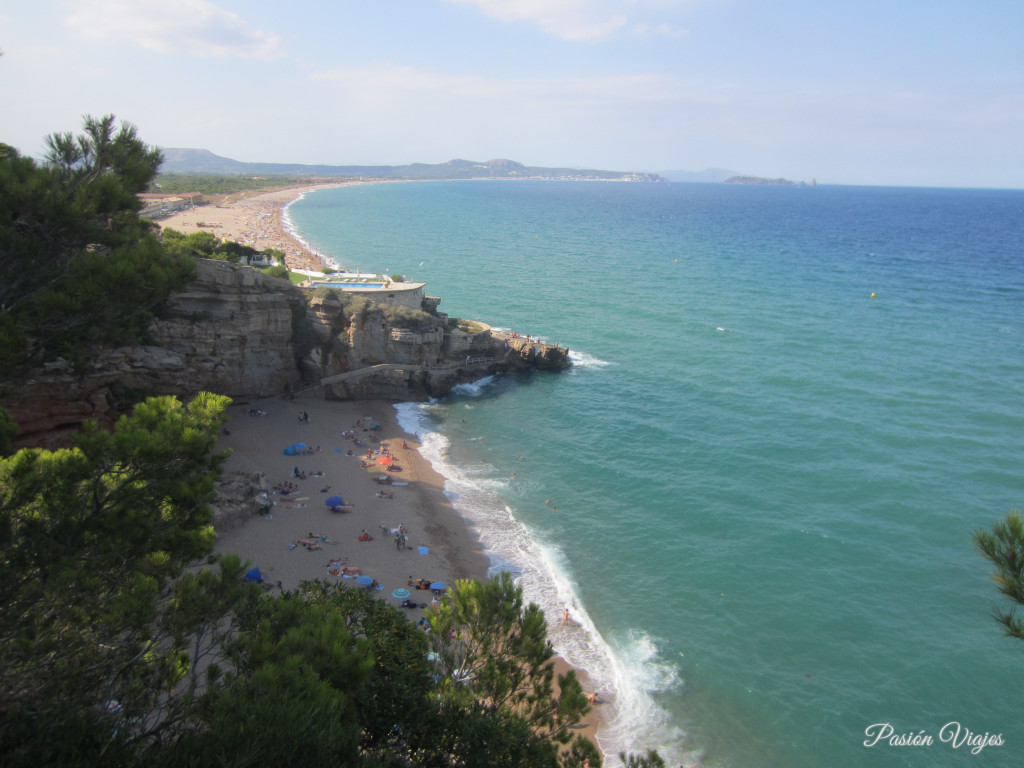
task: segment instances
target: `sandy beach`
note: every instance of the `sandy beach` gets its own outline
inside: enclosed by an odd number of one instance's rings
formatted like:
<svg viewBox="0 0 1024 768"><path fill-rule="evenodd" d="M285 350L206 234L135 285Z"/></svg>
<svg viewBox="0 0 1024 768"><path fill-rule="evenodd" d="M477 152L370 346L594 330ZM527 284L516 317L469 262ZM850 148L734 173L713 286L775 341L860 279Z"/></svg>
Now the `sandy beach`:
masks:
<svg viewBox="0 0 1024 768"><path fill-rule="evenodd" d="M379 586L374 593L396 607L403 601L390 596L395 589L408 589L414 602L429 605L434 593L409 586L410 580L427 579L451 584L459 578L486 579L489 562L478 539L444 494L444 479L419 455L416 436L405 433L398 424L392 404L382 401L343 402L299 399L292 401L282 397L234 404L217 448L232 449L224 473L241 473L253 479L262 472L267 494L265 501L258 494L249 511L218 526L217 552L233 552L260 569L266 582L290 591L309 578L338 581L358 588L357 577L370 576ZM272 247L283 251L289 269L321 270L326 264L283 227L282 209L304 193L319 188L364 183L355 181L295 187L229 197L161 219L158 224L186 233L201 230L261 249ZM605 709L600 699L578 732L594 740ZM389 472L366 452L380 449L383 443L400 471ZM332 512L324 502L332 496L340 496L352 511ZM294 456L284 454L285 447L303 442L313 453ZM272 489L285 482L297 486L294 493L280 494ZM425 609L406 610L411 621L418 621ZM556 656L556 671L561 674L571 667ZM561 623L561 615L549 617L551 631ZM576 669L585 690L590 691L584 671ZM395 541L394 530L405 531L405 543ZM375 479L391 476L392 483L382 484ZM301 412L308 413L309 421L299 421ZM248 415L253 409L266 415ZM360 540L364 531L372 540Z"/></svg>
<svg viewBox="0 0 1024 768"><path fill-rule="evenodd" d="M416 438L400 430L392 406L382 401L336 402L281 398L231 406L227 434L221 436L218 447L233 450L224 471L252 475L262 472L268 488L265 501L258 493L250 518L219 533L217 550L237 552L262 571L265 579L292 591L304 580L314 578L355 582L345 576L368 575L380 584L379 596L397 604L390 596L395 589L408 588L408 578L424 578L449 584L460 578L486 578L487 564L478 542L443 494L443 479L418 455ZM381 445L391 451L394 472L377 463ZM324 503L330 497L340 497L351 511L334 512ZM283 453L287 446L303 442L313 452L294 456ZM396 546L393 529L406 529L406 544ZM291 493L274 492L273 487L288 482L297 488ZM431 591L410 590L425 602L430 603ZM246 408L267 413L263 416L246 415ZM359 540L364 531L373 538L369 541ZM300 413L308 414L309 421L300 421ZM384 485L377 479L391 479Z"/></svg>
<svg viewBox="0 0 1024 768"><path fill-rule="evenodd" d="M266 501L258 493L250 511L218 527L217 552L238 554L260 570L265 581L283 590L293 590L306 579L337 581L358 589L357 577L368 576L379 585L374 594L398 607L403 601L391 596L395 589L408 589L414 602L429 606L434 593L409 586L409 580L427 579L451 584L458 578L487 578L488 561L475 534L443 494L444 480L419 453L417 437L401 430L392 404L383 401L331 402L280 397L233 405L217 449L232 449L224 473L241 473L254 479L261 472L268 488ZM603 709L599 703L577 731L594 739ZM389 472L377 461L382 444L390 453L399 471ZM332 512L325 501L339 495L352 511ZM303 443L313 452L292 456L283 451L295 443ZM282 482L296 485L295 492L284 494L271 490ZM405 609L411 621L418 621L425 609ZM405 545L395 541L395 529L407 531ZM563 674L570 666L556 656L556 670ZM552 630L563 617L549 616ZM585 690L589 690L584 673L577 669ZM390 476L390 484L377 482ZM360 540L367 533L373 540ZM254 410L266 415L248 415Z"/></svg>
<svg viewBox="0 0 1024 768"><path fill-rule="evenodd" d="M264 192L226 196L206 205L181 211L158 221L161 228L170 228L188 234L197 231L206 231L221 238L241 243L260 250L274 248L283 252L288 269L318 271L328 266L319 256L308 249L283 226L282 213L284 207L304 193L314 189L346 186L364 182L352 181L287 188Z"/></svg>

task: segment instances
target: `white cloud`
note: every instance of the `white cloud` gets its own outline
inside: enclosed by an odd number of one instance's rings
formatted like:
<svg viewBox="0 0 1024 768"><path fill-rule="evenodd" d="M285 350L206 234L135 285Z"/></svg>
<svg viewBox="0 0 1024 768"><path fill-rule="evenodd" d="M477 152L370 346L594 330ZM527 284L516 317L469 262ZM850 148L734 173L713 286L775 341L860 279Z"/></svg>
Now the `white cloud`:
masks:
<svg viewBox="0 0 1024 768"><path fill-rule="evenodd" d="M627 16L615 9L623 3L605 0L447 0L455 3L475 5L484 14L504 22L525 22L537 24L544 32L566 40L587 42L604 40L627 25Z"/></svg>
<svg viewBox="0 0 1024 768"><path fill-rule="evenodd" d="M643 14L673 14L678 8L691 6L696 0L448 0L446 2L473 5L486 15L504 22L522 22L536 24L546 33L571 41L600 42L627 28L635 36L659 36L679 37L688 34L687 30L661 21L637 21L634 17Z"/></svg>
<svg viewBox="0 0 1024 768"><path fill-rule="evenodd" d="M71 11L63 23L87 38L102 42L129 41L145 49L160 53L180 53L201 58L274 58L282 53L279 36L253 28L240 17L204 0L76 0L67 4Z"/></svg>
<svg viewBox="0 0 1024 768"><path fill-rule="evenodd" d="M334 83L338 91L363 103L400 104L406 99L419 98L520 104L544 102L566 104L616 104L626 101L633 103L664 100L670 88L670 81L661 75L628 75L558 78L492 78L474 75L447 75L413 67L382 63L369 68L337 70L311 75L313 80Z"/></svg>

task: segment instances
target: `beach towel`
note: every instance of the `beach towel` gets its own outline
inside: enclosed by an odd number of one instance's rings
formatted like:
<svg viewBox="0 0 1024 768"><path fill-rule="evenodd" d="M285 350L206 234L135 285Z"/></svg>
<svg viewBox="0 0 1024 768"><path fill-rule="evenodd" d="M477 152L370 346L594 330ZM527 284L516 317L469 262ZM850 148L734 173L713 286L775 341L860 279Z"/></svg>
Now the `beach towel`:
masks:
<svg viewBox="0 0 1024 768"><path fill-rule="evenodd" d="M425 546L418 546L418 550L419 554L423 555L427 555L428 553L428 548Z"/></svg>

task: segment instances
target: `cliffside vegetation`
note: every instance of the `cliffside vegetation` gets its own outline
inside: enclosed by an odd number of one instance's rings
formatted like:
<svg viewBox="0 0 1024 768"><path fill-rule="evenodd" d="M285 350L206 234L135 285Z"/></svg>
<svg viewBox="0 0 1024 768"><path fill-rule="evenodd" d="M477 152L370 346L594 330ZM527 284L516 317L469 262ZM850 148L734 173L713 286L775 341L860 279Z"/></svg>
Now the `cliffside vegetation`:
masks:
<svg viewBox="0 0 1024 768"><path fill-rule="evenodd" d="M309 179L296 176L255 177L232 174L177 173L161 173L156 179L154 190L165 194L194 193L211 196L276 188L308 183ZM319 184L324 179L315 179Z"/></svg>
<svg viewBox="0 0 1024 768"><path fill-rule="evenodd" d="M206 231L197 231L187 235L171 228L165 228L162 232L163 243L169 254L179 258L208 258L236 263L253 259L265 255L259 249L232 241L224 240Z"/></svg>
<svg viewBox="0 0 1024 768"><path fill-rule="evenodd" d="M244 580L245 565L233 557L210 558L202 571L187 567L212 552L210 500L223 457L213 451L227 398L202 393L186 407L173 398L151 398L108 433L89 425L69 451L27 449L0 461L0 732L0 762L13 768L43 765L251 766L547 766L565 768L600 765L595 745L571 730L590 708L572 672L555 681L544 619L507 575L486 584L462 581L438 611L427 612L434 632L423 634L398 610L362 591L310 581L291 594L271 595Z"/></svg>
<svg viewBox="0 0 1024 768"><path fill-rule="evenodd" d="M418 330L441 324L440 319L422 310L418 310L399 305L386 308L384 313L386 320L392 327Z"/></svg>
<svg viewBox="0 0 1024 768"><path fill-rule="evenodd" d="M159 151L141 142L130 124L115 125L113 115L98 119L86 117L83 135L53 134L46 139L48 150L42 165L6 146L0 153L0 350L0 375L10 375L29 363L38 364L59 355L82 364L85 359L84 346L95 343L120 344L142 339L152 313L159 302L192 278L194 259L169 254L157 238L153 225L138 216L141 205L137 196L150 185L162 160Z"/></svg>

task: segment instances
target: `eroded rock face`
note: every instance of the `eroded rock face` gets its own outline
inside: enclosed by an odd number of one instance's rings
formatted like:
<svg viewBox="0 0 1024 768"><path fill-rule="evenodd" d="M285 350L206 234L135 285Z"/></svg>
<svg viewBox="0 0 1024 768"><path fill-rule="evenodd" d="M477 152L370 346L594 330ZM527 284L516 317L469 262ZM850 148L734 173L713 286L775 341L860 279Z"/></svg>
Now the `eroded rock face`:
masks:
<svg viewBox="0 0 1024 768"><path fill-rule="evenodd" d="M293 339L293 317L304 312L305 302L303 292L288 281L267 277L255 270L217 261L200 261L199 278L184 292L176 294L168 301L166 317L155 321L150 330L157 346L180 358L182 369L161 387L164 376L143 377L142 381L165 394L187 394L205 390L222 393L234 397L263 397L283 392L289 386L301 382Z"/></svg>
<svg viewBox="0 0 1024 768"><path fill-rule="evenodd" d="M43 366L21 380L0 382L0 403L21 428L14 445L60 446L89 418L107 426L146 395L173 395L186 399L202 391L218 392L239 400L272 396L311 386L321 396L333 399L421 400L444 395L457 384L507 370L557 370L570 366L567 349L483 331L471 334L447 328L444 316L432 317L415 328L392 327L383 308L372 306L347 315L336 296L309 296L288 281L270 278L255 270L225 262L200 260L197 278L183 291L170 297L149 330L152 344L98 350L88 371L76 371L63 359ZM321 379L373 367L386 366L356 377L319 388Z"/></svg>
<svg viewBox="0 0 1024 768"><path fill-rule="evenodd" d="M19 382L4 382L0 390L0 402L20 428L17 445L61 444L68 433L76 431L85 418L108 424L143 395L175 395L187 398L201 391L211 391L242 399L277 394L301 382L293 336L293 316L304 311L304 293L284 280L269 278L252 269L219 261L199 261L197 278L182 292L172 296L150 330L153 344L100 350L88 371L75 371L64 360L48 364Z"/></svg>

